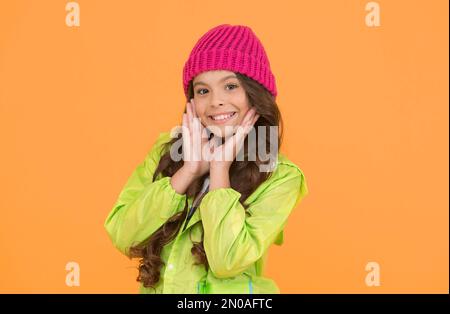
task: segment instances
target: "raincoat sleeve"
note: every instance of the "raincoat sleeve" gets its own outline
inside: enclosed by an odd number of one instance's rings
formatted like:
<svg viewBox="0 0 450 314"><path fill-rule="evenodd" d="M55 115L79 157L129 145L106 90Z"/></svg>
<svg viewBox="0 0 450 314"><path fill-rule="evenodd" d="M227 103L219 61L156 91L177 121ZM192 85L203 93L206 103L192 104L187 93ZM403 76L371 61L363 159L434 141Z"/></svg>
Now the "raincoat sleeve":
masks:
<svg viewBox="0 0 450 314"><path fill-rule="evenodd" d="M131 175L120 193L116 202L104 222L104 226L115 247L125 255L129 256L128 248L133 245L138 244L150 236L172 216L178 211L183 210L186 196L178 194L173 188L170 182L171 177L163 177L152 182L152 178L160 159L162 152L162 144L170 139L170 133L161 133L161 134L143 161L137 167Z"/></svg>
<svg viewBox="0 0 450 314"><path fill-rule="evenodd" d="M217 278L224 278L233 277L243 272L252 264L261 258L270 245L275 242L282 243L282 231L292 210L308 192L305 178L300 169L289 165L277 165L282 167L273 180L258 196L255 200L250 203L247 209L250 215L246 215L245 210L239 200L242 194L231 188L221 188L210 191L205 195L199 207L204 231L204 238L203 242L210 269Z"/></svg>

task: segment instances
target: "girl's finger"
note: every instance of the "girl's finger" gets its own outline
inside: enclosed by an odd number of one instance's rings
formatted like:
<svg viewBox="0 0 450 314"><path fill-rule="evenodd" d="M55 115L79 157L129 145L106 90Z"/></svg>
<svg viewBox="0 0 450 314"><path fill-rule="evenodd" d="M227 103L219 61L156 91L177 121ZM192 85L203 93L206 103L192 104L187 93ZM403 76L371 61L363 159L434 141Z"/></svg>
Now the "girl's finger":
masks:
<svg viewBox="0 0 450 314"><path fill-rule="evenodd" d="M202 142L202 143L206 143L208 140L208 133L205 127L200 123L201 132Z"/></svg>
<svg viewBox="0 0 450 314"><path fill-rule="evenodd" d="M211 155L210 162L211 160L220 161L221 159L221 157L216 155L216 153L218 149L219 145L218 142L218 138L214 135L212 139L210 141L210 149Z"/></svg>
<svg viewBox="0 0 450 314"><path fill-rule="evenodd" d="M249 123L246 130L246 134L250 133L250 132L254 126L257 120L259 119L260 115L258 114L256 114L251 122L252 123Z"/></svg>
<svg viewBox="0 0 450 314"><path fill-rule="evenodd" d="M187 104L187 115L188 125L191 130L192 124L192 111L191 104L189 101Z"/></svg>
<svg viewBox="0 0 450 314"><path fill-rule="evenodd" d="M192 124L192 144L194 147L195 145L194 150L197 150L198 140L198 128L196 119L193 119Z"/></svg>
<svg viewBox="0 0 450 314"><path fill-rule="evenodd" d="M197 117L195 105L193 97L191 100L191 108L193 116L193 117Z"/></svg>
<svg viewBox="0 0 450 314"><path fill-rule="evenodd" d="M215 149L216 145L215 146L216 142L215 137L213 137L209 142L210 149L211 153L213 153Z"/></svg>
<svg viewBox="0 0 450 314"><path fill-rule="evenodd" d="M246 133L246 131L243 127L239 128L235 135L233 137L233 147L232 149L233 159L235 158L242 147L243 144L245 139Z"/></svg>
<svg viewBox="0 0 450 314"><path fill-rule="evenodd" d="M251 108L247 113L242 122L240 125L241 127L246 128L247 126L252 120L254 112L255 112L253 108Z"/></svg>
<svg viewBox="0 0 450 314"><path fill-rule="evenodd" d="M252 123L250 124L253 126L259 118L261 116L258 114L257 113L253 119Z"/></svg>
<svg viewBox="0 0 450 314"><path fill-rule="evenodd" d="M191 137L189 128L187 126L187 115L185 112L183 115L183 125L182 129L183 145L183 158L185 158L185 161L190 161L191 159L191 151L190 147L191 143Z"/></svg>
<svg viewBox="0 0 450 314"><path fill-rule="evenodd" d="M188 132L187 118L187 114L185 113L183 113L182 122L182 133L184 137L185 135L185 133Z"/></svg>
<svg viewBox="0 0 450 314"><path fill-rule="evenodd" d="M256 112L256 111L252 106L252 108L248 110L242 124L244 127L250 120L251 122L251 120L253 116Z"/></svg>
<svg viewBox="0 0 450 314"><path fill-rule="evenodd" d="M244 123L243 122L242 129L244 134L248 134L251 130L256 122L260 116L260 115L255 112L254 116L248 120Z"/></svg>
<svg viewBox="0 0 450 314"><path fill-rule="evenodd" d="M201 118L199 117L198 116L196 112L196 108L193 97L191 100L191 110L193 115L193 119L197 119L199 123L199 128L201 133L203 130L203 125L201 123Z"/></svg>
<svg viewBox="0 0 450 314"><path fill-rule="evenodd" d="M195 125L196 129L195 130L197 135L201 136L201 124L198 118L196 117L192 118L195 120Z"/></svg>
<svg viewBox="0 0 450 314"><path fill-rule="evenodd" d="M200 123L200 119L194 116L193 118L192 116L193 121L195 121L195 132L201 138L202 134L202 124Z"/></svg>

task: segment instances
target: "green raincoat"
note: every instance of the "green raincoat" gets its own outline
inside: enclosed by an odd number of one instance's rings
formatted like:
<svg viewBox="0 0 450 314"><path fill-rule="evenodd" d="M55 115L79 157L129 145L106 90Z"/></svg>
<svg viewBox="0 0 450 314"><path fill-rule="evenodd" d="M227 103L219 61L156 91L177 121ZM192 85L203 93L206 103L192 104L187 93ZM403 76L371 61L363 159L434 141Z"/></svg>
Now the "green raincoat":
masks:
<svg viewBox="0 0 450 314"><path fill-rule="evenodd" d="M212 293L217 294L236 293L241 294L256 293L280 293L279 288L273 280L263 276L263 272L269 246L274 243L280 246L283 242L283 231L289 215L308 192L304 175L298 167L281 154L278 154L277 166L269 178L261 184L245 201L250 215L246 214L242 205L239 201L241 194L232 188L221 188L207 192L184 231L182 227L175 239L164 247L161 254L162 259L165 264L162 268L160 279L154 289L140 285L140 293ZM126 183L111 211L105 221L104 226L115 247L128 257L128 248L145 240L164 224L168 218L184 209L186 195L179 195L170 184L170 177L163 177L161 172L152 183L153 174L164 151L161 145L170 140L170 132L162 132L142 163L138 165ZM206 271L204 265L194 265L195 260L191 252L192 241L199 242L204 231L204 247L210 268ZM193 197L188 197L189 209L193 201Z"/></svg>

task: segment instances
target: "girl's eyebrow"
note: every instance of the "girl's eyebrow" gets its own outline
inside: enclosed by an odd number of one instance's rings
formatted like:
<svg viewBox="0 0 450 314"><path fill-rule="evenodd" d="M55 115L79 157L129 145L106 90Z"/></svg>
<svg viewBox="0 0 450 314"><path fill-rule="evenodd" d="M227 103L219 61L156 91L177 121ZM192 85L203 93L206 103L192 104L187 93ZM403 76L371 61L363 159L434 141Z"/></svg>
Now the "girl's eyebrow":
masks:
<svg viewBox="0 0 450 314"><path fill-rule="evenodd" d="M228 75L230 76L226 76L219 80L219 82L221 82L229 78L238 78L234 75ZM201 81L198 81L194 83L193 86L194 88L197 85L202 84L208 86L209 86L209 85Z"/></svg>

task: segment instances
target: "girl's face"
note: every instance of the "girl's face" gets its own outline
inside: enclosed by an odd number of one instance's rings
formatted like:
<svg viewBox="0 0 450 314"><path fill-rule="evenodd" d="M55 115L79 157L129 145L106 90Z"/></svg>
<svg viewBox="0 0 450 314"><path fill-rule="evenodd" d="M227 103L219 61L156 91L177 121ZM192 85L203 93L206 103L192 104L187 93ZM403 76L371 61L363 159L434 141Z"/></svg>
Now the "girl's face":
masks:
<svg viewBox="0 0 450 314"><path fill-rule="evenodd" d="M234 72L223 70L215 70L201 73L193 79L194 101L197 115L201 120L202 124L217 136L227 138L232 135L236 128L241 122L250 108L245 91Z"/></svg>

